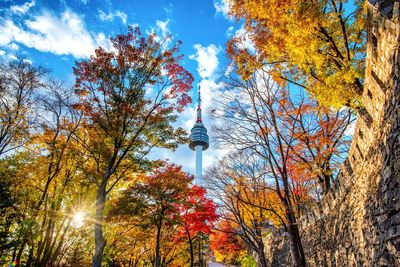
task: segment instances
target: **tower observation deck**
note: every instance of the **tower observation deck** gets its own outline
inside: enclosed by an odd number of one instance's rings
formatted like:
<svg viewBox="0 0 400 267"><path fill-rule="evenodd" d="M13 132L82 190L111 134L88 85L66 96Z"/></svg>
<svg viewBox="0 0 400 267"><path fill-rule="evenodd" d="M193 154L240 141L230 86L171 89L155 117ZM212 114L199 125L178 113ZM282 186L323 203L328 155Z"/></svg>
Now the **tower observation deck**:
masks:
<svg viewBox="0 0 400 267"><path fill-rule="evenodd" d="M199 85L198 93L198 97L197 118L195 124L191 130L189 148L195 151L196 155L195 175L195 179L194 183L197 185L202 185L202 151L207 150L209 146L209 138L207 132L207 130L204 125L202 121L201 98L200 89Z"/></svg>

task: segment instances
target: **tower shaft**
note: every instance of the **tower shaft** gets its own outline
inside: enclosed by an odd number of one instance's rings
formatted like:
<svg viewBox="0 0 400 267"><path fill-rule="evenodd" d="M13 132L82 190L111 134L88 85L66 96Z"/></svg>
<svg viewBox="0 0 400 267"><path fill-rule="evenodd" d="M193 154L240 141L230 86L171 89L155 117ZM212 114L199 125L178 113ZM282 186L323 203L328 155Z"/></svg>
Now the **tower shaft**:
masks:
<svg viewBox="0 0 400 267"><path fill-rule="evenodd" d="M202 156L203 146L199 145L198 144L195 148L195 155L196 159L195 168L195 179L194 183L199 186L202 186Z"/></svg>

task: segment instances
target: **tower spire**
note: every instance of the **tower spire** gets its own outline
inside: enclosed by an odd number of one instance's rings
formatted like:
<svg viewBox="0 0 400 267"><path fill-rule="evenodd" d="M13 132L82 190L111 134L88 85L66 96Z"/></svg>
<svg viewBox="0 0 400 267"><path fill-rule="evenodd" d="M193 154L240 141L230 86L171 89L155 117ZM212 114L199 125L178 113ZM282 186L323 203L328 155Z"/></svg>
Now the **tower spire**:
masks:
<svg viewBox="0 0 400 267"><path fill-rule="evenodd" d="M197 114L197 118L196 123L202 123L202 117L201 102L201 97L200 84L198 87L198 101Z"/></svg>

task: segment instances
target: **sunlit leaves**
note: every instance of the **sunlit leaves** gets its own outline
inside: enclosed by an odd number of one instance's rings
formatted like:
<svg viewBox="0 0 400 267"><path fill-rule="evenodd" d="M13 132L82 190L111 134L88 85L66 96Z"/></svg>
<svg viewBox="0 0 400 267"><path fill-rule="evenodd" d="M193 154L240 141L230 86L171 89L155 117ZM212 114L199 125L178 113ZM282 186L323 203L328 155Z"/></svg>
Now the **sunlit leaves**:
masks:
<svg viewBox="0 0 400 267"><path fill-rule="evenodd" d="M136 183L122 192L120 197L112 202L112 207L109 213L110 222L123 226L125 221L129 223L130 228L125 232L135 250L137 237L141 240L140 246L148 248L149 252L142 258L153 259L159 257L162 261L168 259L176 264L179 255L187 250L190 242L201 232L206 234L210 233L213 222L217 220L216 209L214 202L207 198L203 188L190 185L192 177L182 171L180 166L165 163L161 167L154 169L151 173L140 175ZM130 247L129 243L116 241L114 250L119 251L124 250L124 246ZM140 250L132 251L132 257L140 256Z"/></svg>
<svg viewBox="0 0 400 267"><path fill-rule="evenodd" d="M254 0L250 1L234 0L231 4L231 14L238 19L244 19L247 33L253 42L256 51L251 51L243 45L243 41L235 37L228 43L228 52L238 65L239 72L246 80L255 68L265 64L272 64L273 67L271 71L277 81L289 81L301 84L318 99L322 105L338 107L344 105L354 107L359 106L364 72L365 46L364 17L363 1L356 1L355 5L341 1L305 1L299 0L281 1L277 0L267 1Z"/></svg>

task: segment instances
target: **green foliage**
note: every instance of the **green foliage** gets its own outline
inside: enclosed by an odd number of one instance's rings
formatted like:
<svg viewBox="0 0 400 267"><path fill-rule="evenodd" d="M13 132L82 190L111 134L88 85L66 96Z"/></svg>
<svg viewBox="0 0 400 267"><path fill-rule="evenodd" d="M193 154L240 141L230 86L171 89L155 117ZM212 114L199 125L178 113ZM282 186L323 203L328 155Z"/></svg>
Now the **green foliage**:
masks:
<svg viewBox="0 0 400 267"><path fill-rule="evenodd" d="M257 264L253 257L249 255L248 255L244 257L243 257L241 261L241 266L244 267L256 267L257 265Z"/></svg>

